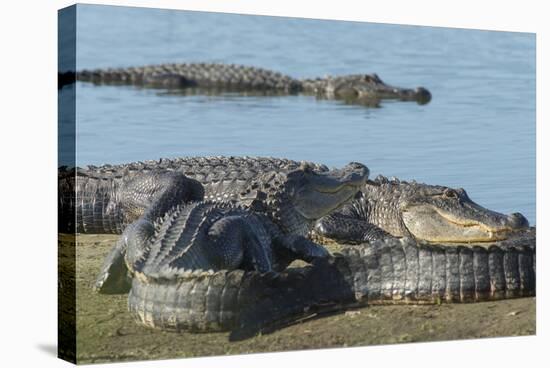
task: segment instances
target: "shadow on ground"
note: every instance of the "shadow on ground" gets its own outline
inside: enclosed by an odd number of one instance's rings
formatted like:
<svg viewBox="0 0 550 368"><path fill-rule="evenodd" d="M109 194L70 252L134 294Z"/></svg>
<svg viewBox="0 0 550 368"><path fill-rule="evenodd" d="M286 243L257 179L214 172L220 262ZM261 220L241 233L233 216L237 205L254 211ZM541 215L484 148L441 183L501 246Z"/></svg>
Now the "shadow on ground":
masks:
<svg viewBox="0 0 550 368"><path fill-rule="evenodd" d="M530 298L469 304L374 306L349 311L293 325L270 334L236 342L228 342L228 333L172 333L153 330L137 325L127 311L127 295L100 295L93 292L91 286L105 256L118 237L105 235L80 235L76 244L77 270L76 280L77 292L77 359L79 363L88 363L217 355L354 346L506 336L528 335L535 334L535 298ZM55 346L41 345L40 350L55 354ZM75 247L74 242L61 243L60 250Z"/></svg>
<svg viewBox="0 0 550 368"><path fill-rule="evenodd" d="M49 355L51 355L55 357L57 356L57 346L54 344L39 344L35 347L37 347L37 349Z"/></svg>

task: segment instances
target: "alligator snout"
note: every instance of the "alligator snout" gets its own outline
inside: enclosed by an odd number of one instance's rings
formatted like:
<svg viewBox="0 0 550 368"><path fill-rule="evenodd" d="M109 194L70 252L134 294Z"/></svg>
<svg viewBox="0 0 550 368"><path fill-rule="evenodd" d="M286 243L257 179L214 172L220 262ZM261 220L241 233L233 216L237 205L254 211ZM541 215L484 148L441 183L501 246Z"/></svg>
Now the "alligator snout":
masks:
<svg viewBox="0 0 550 368"><path fill-rule="evenodd" d="M527 219L520 213L513 213L508 216L507 215L507 220L505 225L509 226L510 228L514 230L518 230L525 229L529 227L529 223Z"/></svg>
<svg viewBox="0 0 550 368"><path fill-rule="evenodd" d="M432 96L430 92L425 88L421 87L417 87L415 90L415 94L417 103L421 105L426 104L431 101Z"/></svg>
<svg viewBox="0 0 550 368"><path fill-rule="evenodd" d="M356 162L351 162L345 166L342 170L342 181L346 183L352 184L363 185L367 179L370 173L368 167L363 164Z"/></svg>

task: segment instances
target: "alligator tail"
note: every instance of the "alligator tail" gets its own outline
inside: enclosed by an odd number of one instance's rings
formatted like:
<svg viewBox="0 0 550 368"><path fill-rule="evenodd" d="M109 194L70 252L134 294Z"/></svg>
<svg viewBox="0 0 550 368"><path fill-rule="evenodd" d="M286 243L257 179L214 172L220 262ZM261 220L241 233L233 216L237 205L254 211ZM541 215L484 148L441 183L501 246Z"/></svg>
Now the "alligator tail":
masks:
<svg viewBox="0 0 550 368"><path fill-rule="evenodd" d="M145 279L137 274L133 279L132 288L129 294L128 305L130 311L138 322L149 327L172 331L219 331L232 329L236 325L239 304L245 303L244 299L248 299L249 295L241 292L241 286L245 280L253 279L254 274L238 270L228 271L224 270L214 273L203 271L190 272L175 280L166 281L151 279Z"/></svg>
<svg viewBox="0 0 550 368"><path fill-rule="evenodd" d="M175 280L149 279L142 275L135 275L129 298L129 308L138 322L151 327L176 331L232 331L229 339L238 340L250 337L260 332L267 332L315 315L370 304L431 304L445 302L469 302L494 300L535 295L535 248L531 241L502 243L486 248L479 247L419 245L410 240L391 239L349 248L327 260L315 260L312 265L301 268L291 268L282 273L268 273L248 272L240 270L212 272L195 271Z"/></svg>
<svg viewBox="0 0 550 368"><path fill-rule="evenodd" d="M411 240L390 240L375 242L364 247L347 248L345 256L355 276L354 288L357 295L371 304L429 303L452 302L474 302L533 296L536 291L536 280L535 273L536 255L534 239L527 238L500 242L487 248L479 246L468 247L464 246L449 246L418 244Z"/></svg>
<svg viewBox="0 0 550 368"><path fill-rule="evenodd" d="M535 235L532 231L527 236L514 240L500 242L487 248L477 247L430 245L419 244L409 239L388 239L352 247L348 247L328 261L318 260L310 267L303 270L301 280L293 285L293 290L288 289L278 295L257 302L243 311L239 319L239 324L233 331L230 338L236 340L250 337L260 332L268 332L311 316L369 304L436 304L448 302L476 302L532 296L536 293L536 266Z"/></svg>
<svg viewBox="0 0 550 368"><path fill-rule="evenodd" d="M182 203L202 199L204 195L204 189L200 183L186 177L183 173L160 169L139 173L132 173L123 171L116 173L104 173L75 169L69 170L61 168L59 172L58 183L59 232L82 233L121 234L125 227L142 216L149 218L156 218L167 212L174 203Z"/></svg>
<svg viewBox="0 0 550 368"><path fill-rule="evenodd" d="M58 231L65 233L82 233L121 234L125 225L122 211L118 207L113 205L114 201L111 200L115 192L116 186L120 184L115 180L98 178L76 175L74 168L73 170L60 170L58 178Z"/></svg>
<svg viewBox="0 0 550 368"><path fill-rule="evenodd" d="M308 266L300 269L291 269L285 273L246 271L241 270L210 272L196 271L176 281L145 280L141 277L134 277L128 301L130 311L138 322L150 327L174 331L193 331L197 332L239 330L253 333L266 326L278 325L290 318L307 314L314 305L326 302L344 304L350 303L354 300L352 291L344 279L335 272L331 276L317 268ZM257 306L261 306L259 315Z"/></svg>

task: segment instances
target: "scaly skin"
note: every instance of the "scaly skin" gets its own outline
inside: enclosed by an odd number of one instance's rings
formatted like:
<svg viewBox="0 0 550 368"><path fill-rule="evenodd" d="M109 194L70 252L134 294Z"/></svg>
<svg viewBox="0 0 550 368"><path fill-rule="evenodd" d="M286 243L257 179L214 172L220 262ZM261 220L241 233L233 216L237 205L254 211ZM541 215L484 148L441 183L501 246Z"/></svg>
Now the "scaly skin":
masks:
<svg viewBox="0 0 550 368"><path fill-rule="evenodd" d="M245 189L238 191L240 207L233 208L234 202L219 202L222 207L218 208L211 202L197 209L196 204L188 204L185 210L168 211L167 206L178 206L182 201L174 201L168 190L162 200L163 212L147 210L145 214L126 228L119 241L107 257L96 283L98 291L108 293L125 292L128 288L126 268L133 274L137 262L145 262L157 256L148 251L156 244L154 239L158 239L160 252L165 255L172 248L191 247L211 262L188 263L180 259L176 268L185 270L209 267L215 270L223 268L242 268L252 263L259 270L270 270L274 267L270 256L260 257L251 253L253 249L271 253L271 244L278 244L290 251L279 253L276 261L277 269L283 269L296 258L307 260L308 255L320 253L326 255L326 250L305 238L316 221L340 206L353 197L365 182L369 171L361 164L351 163L343 168L320 173L313 171L309 165L304 165L297 169L288 171L272 171L262 174ZM176 228L156 229L159 218L167 213ZM216 258L207 256L212 246L222 253ZM161 271L153 267L143 271L150 274ZM162 259L154 265L160 267ZM202 237L206 232L210 236Z"/></svg>
<svg viewBox="0 0 550 368"><path fill-rule="evenodd" d="M247 94L296 94L300 93L318 96L320 98L345 100L347 102L363 104L369 106L376 106L381 99L396 99L406 101L415 101L420 104L426 104L432 99L429 91L422 87L411 89L397 87L385 84L376 74L362 74L299 80L279 73L264 69L239 65L234 65L199 63L185 63L183 64L166 64L138 67L83 70L71 75L70 72L58 74L58 83L60 88L77 80L99 84L124 85L167 89L178 91L195 93L199 90L211 91L215 93L228 92L243 92Z"/></svg>
<svg viewBox="0 0 550 368"><path fill-rule="evenodd" d="M197 181L185 177L182 173L160 169L133 171L122 169L114 173L109 173L90 170L70 169L63 167L58 170L58 222L59 232L70 233L109 233L120 234L128 224L138 219L150 208L152 215L162 214L174 204L166 201L168 197L172 202L180 203L203 199L204 189Z"/></svg>
<svg viewBox="0 0 550 368"><path fill-rule="evenodd" d="M326 262L326 255L306 253L318 247L309 247L310 242L301 235L288 238L286 243L276 241L272 261L258 267L258 258L254 256L242 259L239 266L232 264L227 270L225 264L206 270L202 264L187 265L182 268L161 267L168 261L173 266L187 256L170 250L182 248L171 240L164 249L162 245L163 236L156 236L157 241L150 243L146 230L163 211L158 211L153 215L148 211L127 229L124 237L106 262L110 268L103 276L111 282L105 292L130 290L126 274L126 266L134 273L129 297L129 308L139 322L151 327L169 330L213 331L232 330L232 338L237 339L284 324L316 311L337 310L371 304L462 302L492 300L535 295L535 230L515 231L511 239L481 246L467 247L445 244L445 246L417 243L408 239L388 239L350 248ZM303 208L296 212L277 211L282 203L298 203L287 197L277 197L268 193L270 188L282 188L280 183L287 173L277 171L262 173L254 177L249 188L238 195L249 207L237 216L271 216L268 228L303 233L304 228L285 228L285 222L276 223L282 219L291 219L290 224L297 222L292 213L309 214L308 210ZM223 216L217 219L223 224L215 227L228 239L234 239L236 226L223 226L228 217L233 221L235 216ZM313 263L300 269L291 269L278 273L292 258L301 258ZM154 256L147 252L154 248L151 244L158 244L158 254L166 254L169 258ZM197 225L194 221L186 225L183 233L195 230ZM277 239L276 231L268 230L271 240ZM314 178L317 173L307 166L301 171L311 171ZM352 166L351 172L361 171L361 166ZM446 188L439 188L438 199ZM429 203L416 200L415 205ZM254 208L260 213L247 212ZM142 222L147 226L133 226ZM256 223L252 229L262 228ZM320 201L326 211L326 202ZM133 249L127 253L124 246ZM306 224L314 219L308 218Z"/></svg>
<svg viewBox="0 0 550 368"><path fill-rule="evenodd" d="M412 237L418 240L433 242L469 243L476 242L489 242L505 239L515 232L527 229L529 225L527 219L519 213L507 215L488 210L472 201L463 189L453 189L448 187L395 180L389 180L383 177L379 177L372 181L367 182L361 192L361 196L348 204L338 211L320 220L316 226L315 231L319 235L345 242L359 242L388 237Z"/></svg>
<svg viewBox="0 0 550 368"><path fill-rule="evenodd" d="M149 180L153 177L151 172L164 173L162 178L147 185L157 185L156 192L163 185L169 185L170 181L187 181L186 188L193 178L202 185L204 194L199 193L195 185L196 195L188 199L193 200L209 199L216 200L238 199L238 194L249 186L251 182L267 171L286 171L298 168L302 163L285 159L254 157L194 157L154 160L117 165L89 166L84 168L70 169L62 166L58 171L59 213L59 232L100 233L111 233L120 234L127 225L141 216L155 191L137 185L136 176L142 180ZM315 171L324 172L328 171L327 166L308 163ZM139 196L139 200L133 200L131 196ZM132 206L121 202L132 201ZM170 170L180 175L168 174Z"/></svg>
<svg viewBox="0 0 550 368"><path fill-rule="evenodd" d="M534 229L517 234L513 239L497 242L487 247L443 246L417 243L409 239L388 239L345 249L339 254L326 260L320 259L303 268L289 269L281 273L234 270L224 270L216 272L195 271L180 274L175 278L161 280L144 276L134 278L129 298L129 308L137 321L147 326L167 330L214 331L233 330L232 338L237 339L248 337L260 331L268 331L275 326L281 326L312 313L340 310L371 304L395 304L455 302L474 302L531 296L535 295L535 276L536 254Z"/></svg>

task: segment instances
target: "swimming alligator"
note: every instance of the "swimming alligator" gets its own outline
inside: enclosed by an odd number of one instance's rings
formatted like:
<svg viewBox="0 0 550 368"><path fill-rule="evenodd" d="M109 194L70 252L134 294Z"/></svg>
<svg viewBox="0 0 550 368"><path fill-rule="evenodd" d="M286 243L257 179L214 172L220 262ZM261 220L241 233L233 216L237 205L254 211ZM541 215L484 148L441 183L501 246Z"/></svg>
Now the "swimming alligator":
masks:
<svg viewBox="0 0 550 368"><path fill-rule="evenodd" d="M276 269L282 270L297 257L307 261L314 255L327 256L327 250L305 238L318 219L336 209L354 196L367 178L368 170L363 165L352 163L341 169L335 169L321 173L314 172L307 166L288 171L270 171L263 174L242 193L240 202L221 202L217 208L212 201L205 204L189 203L164 217L162 212L146 209L141 217L126 227L119 241L107 257L96 284L98 291L109 293L123 291L128 288L127 269L134 271L136 261L150 253L146 250L153 247L155 237L159 239L164 256L178 251L167 250L191 246L194 253L190 252L191 262L179 260L179 264L195 268L230 269L251 264L258 270L267 271L273 268L270 254L272 242L288 250L277 255ZM169 194L173 191L182 189L170 187L163 191L162 205L152 206L156 209L166 205L176 206L183 202L174 201ZM162 228L158 229L161 235L155 234L155 223L175 223L176 230ZM211 255L207 261L199 262L195 257L196 251ZM260 259L252 250L264 254Z"/></svg>
<svg viewBox="0 0 550 368"><path fill-rule="evenodd" d="M227 92L242 92L248 94L303 94L312 95L327 99L339 99L348 102L376 106L381 99L396 99L404 101L415 101L419 104L427 104L431 99L431 95L428 90L422 87L411 89L397 87L385 84L376 74L361 74L310 79L297 79L265 69L231 64L201 63L184 63L182 64L164 64L139 67L101 69L91 70L82 70L75 73L67 72L58 74L58 84L59 88L76 81L91 82L96 84L129 85L193 92L199 89L216 93Z"/></svg>
<svg viewBox="0 0 550 368"><path fill-rule="evenodd" d="M486 209L471 200L463 188L453 189L448 187L389 179L379 175L375 180L369 180L362 189L358 197L334 213L322 218L315 226L315 233L324 237L347 243L361 242L388 237L411 237L417 240L442 243L461 243L492 242L506 239L514 232L527 229L529 224L526 218L518 213L506 215Z"/></svg>

